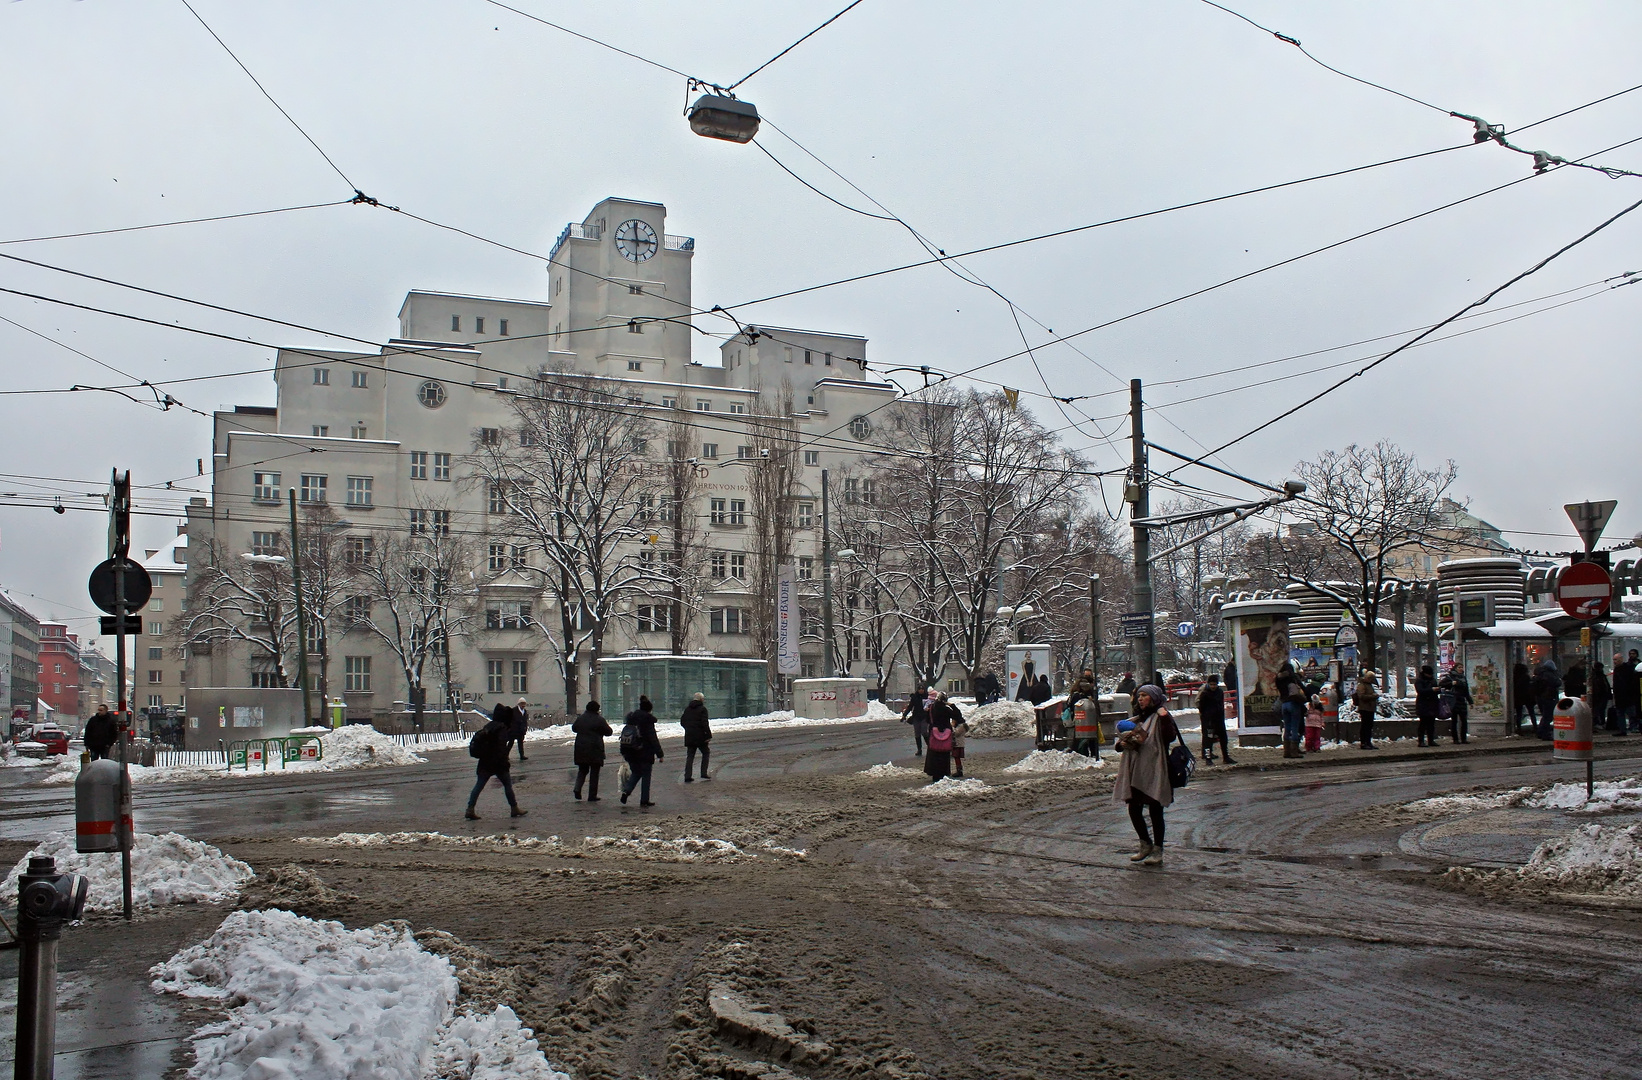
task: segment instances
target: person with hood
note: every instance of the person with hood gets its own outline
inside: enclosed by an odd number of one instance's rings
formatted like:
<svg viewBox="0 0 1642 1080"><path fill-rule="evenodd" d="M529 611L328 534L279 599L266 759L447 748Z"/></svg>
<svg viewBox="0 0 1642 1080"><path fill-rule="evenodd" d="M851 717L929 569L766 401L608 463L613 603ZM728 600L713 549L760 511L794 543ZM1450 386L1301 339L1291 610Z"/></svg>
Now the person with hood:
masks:
<svg viewBox="0 0 1642 1080"><path fill-rule="evenodd" d="M709 745L712 736L707 709L705 705L704 694L697 692L686 706L680 722L683 729L686 752L686 767L683 779L687 783L693 782L692 776L694 760L698 750L701 756L701 779L706 782L712 778L708 775Z"/></svg>
<svg viewBox="0 0 1642 1080"><path fill-rule="evenodd" d="M953 749L956 743L955 721L962 721L961 712L947 701L944 693L934 692L933 703L929 708L929 729L923 770L933 784L950 775Z"/></svg>
<svg viewBox="0 0 1642 1080"><path fill-rule="evenodd" d="M1512 692L1514 709L1513 726L1514 734L1521 734L1523 716L1526 711L1530 727L1535 726L1536 704L1532 686L1532 680L1526 663L1518 662L1514 666L1512 676Z"/></svg>
<svg viewBox="0 0 1642 1080"><path fill-rule="evenodd" d="M622 788L620 800L625 805L634 788L642 785L640 806L649 807L655 805L650 799L651 776L655 762L664 758L656 728L656 721L651 700L642 694L637 709L627 714L621 736L621 751L630 768L630 776Z"/></svg>
<svg viewBox="0 0 1642 1080"><path fill-rule="evenodd" d="M1423 747L1436 745L1435 727L1439 705L1438 685L1431 666L1425 665L1420 668L1415 680L1415 708L1418 720L1417 735L1417 745Z"/></svg>
<svg viewBox="0 0 1642 1080"><path fill-rule="evenodd" d="M1164 809L1172 803L1173 793L1169 776L1167 756L1169 746L1179 733L1165 705L1166 697L1161 687L1148 683L1138 688L1135 695L1136 712L1132 719L1134 727L1121 735L1117 742L1121 755L1114 791L1114 800L1128 806L1130 818L1141 844L1131 860L1149 866L1162 866L1165 828ZM1149 815L1151 828L1146 827Z"/></svg>
<svg viewBox="0 0 1642 1080"><path fill-rule="evenodd" d="M1638 715L1642 707L1642 665L1642 657L1637 649L1631 649L1626 659L1615 661L1612 680L1613 698L1618 720L1618 735L1625 735L1632 729L1642 730L1642 715Z"/></svg>
<svg viewBox="0 0 1642 1080"><path fill-rule="evenodd" d="M588 785L588 802L599 801L599 777L605 758L605 739L614 733L596 700L589 700L584 711L571 725L575 738L573 759L578 771L573 793L577 801L582 799L584 780Z"/></svg>
<svg viewBox="0 0 1642 1080"><path fill-rule="evenodd" d="M1456 744L1468 742L1468 708L1474 701L1466 678L1461 668L1456 664L1439 680L1439 699L1448 707L1451 742Z"/></svg>
<svg viewBox="0 0 1642 1080"><path fill-rule="evenodd" d="M1222 762L1227 765L1236 764L1229 752L1229 744L1226 726L1224 692L1215 673L1208 673L1197 700L1200 718L1201 752L1205 764L1214 764L1213 747L1216 741L1220 746Z"/></svg>
<svg viewBox="0 0 1642 1080"><path fill-rule="evenodd" d="M1377 749L1372 742L1373 727L1377 714L1380 698L1373 671L1365 670L1359 676L1352 698L1359 720L1359 745L1361 749L1370 750Z"/></svg>
<svg viewBox="0 0 1642 1080"><path fill-rule="evenodd" d="M108 758L112 747L118 739L118 730L115 718L105 706L99 709L87 722L82 732L83 743L92 760Z"/></svg>
<svg viewBox="0 0 1642 1080"><path fill-rule="evenodd" d="M921 682L910 696L908 706L901 716L902 721L912 724L914 733L916 754L922 757L924 750L924 742L928 727L928 707L932 694Z"/></svg>
<svg viewBox="0 0 1642 1080"><path fill-rule="evenodd" d="M477 758L477 780L471 791L464 816L467 821L481 820L475 811L477 799L491 777L495 777L500 781L514 818L525 816L526 811L519 808L510 778L510 737L509 726L511 710L504 705L498 705L495 716L474 735L469 746L470 756Z"/></svg>
<svg viewBox="0 0 1642 1080"><path fill-rule="evenodd" d="M528 723L529 717L526 698L520 697L510 711L510 737L517 744L519 760L523 761L527 760L525 753L525 741L529 728Z"/></svg>
<svg viewBox="0 0 1642 1080"><path fill-rule="evenodd" d="M1596 725L1609 730L1614 726L1608 722L1608 706L1612 699L1612 690L1601 662L1597 661L1592 664L1589 686L1589 702Z"/></svg>
<svg viewBox="0 0 1642 1080"><path fill-rule="evenodd" d="M1536 737L1549 741L1552 737L1552 721L1557 702L1561 695L1562 679L1554 663L1548 658L1538 665L1533 676L1532 687L1538 710L1535 727Z"/></svg>

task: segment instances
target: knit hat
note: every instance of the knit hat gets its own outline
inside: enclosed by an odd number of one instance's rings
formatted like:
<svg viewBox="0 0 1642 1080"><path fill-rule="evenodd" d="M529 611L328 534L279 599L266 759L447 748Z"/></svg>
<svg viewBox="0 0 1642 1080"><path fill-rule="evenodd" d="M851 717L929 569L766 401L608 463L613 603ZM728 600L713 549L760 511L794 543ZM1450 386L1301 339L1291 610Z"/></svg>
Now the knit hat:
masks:
<svg viewBox="0 0 1642 1080"><path fill-rule="evenodd" d="M1154 684L1149 683L1139 687L1135 694L1144 693L1149 695L1155 704L1161 705L1167 702L1167 695L1161 688Z"/></svg>

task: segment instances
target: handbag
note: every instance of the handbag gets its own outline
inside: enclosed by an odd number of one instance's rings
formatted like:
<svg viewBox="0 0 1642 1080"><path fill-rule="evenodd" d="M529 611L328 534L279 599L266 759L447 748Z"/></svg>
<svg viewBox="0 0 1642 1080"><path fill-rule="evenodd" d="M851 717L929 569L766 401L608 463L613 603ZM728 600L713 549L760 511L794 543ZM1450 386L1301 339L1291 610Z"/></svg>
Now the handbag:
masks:
<svg viewBox="0 0 1642 1080"><path fill-rule="evenodd" d="M1185 743L1182 735L1177 725L1176 733L1179 744L1168 752L1167 765L1171 788L1182 788L1188 785L1195 773L1195 759Z"/></svg>

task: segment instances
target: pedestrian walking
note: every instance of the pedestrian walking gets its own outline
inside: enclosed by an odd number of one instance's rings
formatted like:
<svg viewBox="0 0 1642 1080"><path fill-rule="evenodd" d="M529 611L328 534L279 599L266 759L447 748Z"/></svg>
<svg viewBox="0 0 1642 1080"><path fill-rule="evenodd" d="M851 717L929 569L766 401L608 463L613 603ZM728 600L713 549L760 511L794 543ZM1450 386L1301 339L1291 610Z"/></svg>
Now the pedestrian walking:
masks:
<svg viewBox="0 0 1642 1080"><path fill-rule="evenodd" d="M490 779L494 777L500 781L511 810L510 817L523 817L527 812L519 808L510 778L510 710L504 705L499 705L497 711L503 715L490 719L470 740L469 755L477 759L477 779L468 800L464 817L468 820L481 820L475 811L478 797Z"/></svg>
<svg viewBox="0 0 1642 1080"><path fill-rule="evenodd" d="M1589 702L1596 725L1611 731L1615 725L1609 720L1609 705L1612 699L1612 691L1607 675L1601 662L1593 662L1589 682Z"/></svg>
<svg viewBox="0 0 1642 1080"><path fill-rule="evenodd" d="M1275 680L1275 688L1278 695L1284 742L1283 754L1284 758L1297 758L1303 756L1303 745L1307 696L1303 684L1296 673L1291 662L1284 661Z"/></svg>
<svg viewBox="0 0 1642 1080"><path fill-rule="evenodd" d="M1200 719L1201 751L1205 763L1214 764L1213 744L1219 742L1221 761L1226 765L1237 764L1229 752L1229 745L1225 719L1225 705L1224 692L1215 673L1211 673L1206 676L1205 682L1197 701Z"/></svg>
<svg viewBox="0 0 1642 1080"><path fill-rule="evenodd" d="M1545 659L1535 670L1532 683L1533 695L1538 708L1535 726L1536 736L1543 740L1552 740L1552 720L1557 702L1561 695L1562 679L1555 665L1550 659Z"/></svg>
<svg viewBox="0 0 1642 1080"><path fill-rule="evenodd" d="M686 706L681 719L686 751L686 767L683 780L687 783L693 782L692 775L694 761L698 750L701 757L700 775L703 782L711 779L708 773L709 753L709 744L712 737L708 713L703 694L698 692Z"/></svg>
<svg viewBox="0 0 1642 1080"><path fill-rule="evenodd" d="M510 711L510 734L518 749L518 756L520 761L528 760L525 754L525 742L529 728L528 724L529 716L526 698L520 697Z"/></svg>
<svg viewBox="0 0 1642 1080"><path fill-rule="evenodd" d="M1512 679L1513 700L1514 706L1513 726L1515 734L1521 734L1523 726L1522 722L1525 712L1531 728L1535 723L1536 703L1533 691L1532 679L1526 663L1518 662L1513 666Z"/></svg>
<svg viewBox="0 0 1642 1080"><path fill-rule="evenodd" d="M1632 730L1642 731L1642 657L1637 649L1631 649L1626 659L1615 661L1612 683L1613 696L1618 720L1618 735L1625 735Z"/></svg>
<svg viewBox="0 0 1642 1080"><path fill-rule="evenodd" d="M1370 750L1378 749L1373 745L1372 734L1380 698L1373 671L1367 670L1361 672L1352 696L1352 700L1359 716L1359 745L1361 749Z"/></svg>
<svg viewBox="0 0 1642 1080"><path fill-rule="evenodd" d="M1137 710L1133 718L1134 728L1123 733L1117 741L1121 756L1114 789L1114 800L1126 805L1141 846L1130 860L1150 866L1162 865L1165 834L1164 808L1172 803L1173 789L1170 782L1167 759L1168 746L1178 735L1178 730L1164 703L1166 699L1161 687L1149 683L1137 689L1135 697Z"/></svg>
<svg viewBox="0 0 1642 1080"><path fill-rule="evenodd" d="M952 723L953 741L952 756L953 774L958 778L964 778L965 747L968 725L960 710L955 704L950 704L948 716Z"/></svg>
<svg viewBox="0 0 1642 1080"><path fill-rule="evenodd" d="M948 704L943 693L935 692L933 704L929 708L929 729L923 770L933 783L950 775L953 748L955 744L955 738L953 718L955 714L961 720L961 714L956 707Z"/></svg>
<svg viewBox="0 0 1642 1080"><path fill-rule="evenodd" d="M613 734L613 730L601 712L597 700L589 700L583 713L571 724L575 737L573 761L577 768L577 777L573 792L577 800L582 799L584 781L588 786L588 802L599 801L598 796L600 772L606 756L605 739Z"/></svg>
<svg viewBox="0 0 1642 1080"><path fill-rule="evenodd" d="M1427 665L1420 668L1415 680L1415 707L1418 720L1417 735L1417 746L1435 746L1435 726L1440 702L1437 682L1431 666Z"/></svg>
<svg viewBox="0 0 1642 1080"><path fill-rule="evenodd" d="M82 739L91 760L108 759L112 747L118 738L118 729L115 717L106 707L101 707L86 723L82 732Z"/></svg>
<svg viewBox="0 0 1642 1080"><path fill-rule="evenodd" d="M1467 680L1462 669L1456 665L1444 676L1445 692L1441 695L1449 711L1451 742L1456 744L1468 742L1468 720L1469 708L1474 702Z"/></svg>
<svg viewBox="0 0 1642 1080"><path fill-rule="evenodd" d="M1321 695L1313 695L1309 700L1304 720L1305 751L1310 752L1320 752L1325 719Z"/></svg>
<svg viewBox="0 0 1642 1080"><path fill-rule="evenodd" d="M656 722L651 701L647 696L641 695L637 709L627 714L621 736L621 752L629 767L630 774L621 791L620 800L624 805L635 787L639 787L641 795L640 807L649 807L654 805L650 798L652 772L655 762L664 758L656 728Z"/></svg>
<svg viewBox="0 0 1642 1080"><path fill-rule="evenodd" d="M902 721L912 725L915 741L915 751L918 757L923 755L925 738L928 730L928 706L931 692L920 682L910 697L908 705L902 716Z"/></svg>

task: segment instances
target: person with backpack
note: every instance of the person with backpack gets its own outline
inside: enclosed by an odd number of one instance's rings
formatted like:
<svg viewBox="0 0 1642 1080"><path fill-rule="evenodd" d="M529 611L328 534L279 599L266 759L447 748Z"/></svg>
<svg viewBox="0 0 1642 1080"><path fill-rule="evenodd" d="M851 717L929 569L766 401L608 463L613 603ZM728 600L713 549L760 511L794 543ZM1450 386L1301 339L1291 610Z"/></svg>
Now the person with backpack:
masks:
<svg viewBox="0 0 1642 1080"><path fill-rule="evenodd" d="M525 753L525 742L529 728L528 724L529 718L526 699L521 696L510 710L510 738L517 744L519 761L527 760Z"/></svg>
<svg viewBox="0 0 1642 1080"><path fill-rule="evenodd" d="M655 762L664 758L656 729L656 720L650 698L641 695L638 708L627 715L620 737L621 752L630 769L630 775L622 787L620 801L625 805L635 787L641 787L640 807L651 807L650 791L652 772Z"/></svg>
<svg viewBox="0 0 1642 1080"><path fill-rule="evenodd" d="M946 703L944 694L936 691L932 696L933 703L928 707L929 727L923 772L930 777L931 782L937 782L950 774L953 748L955 744L953 721L954 713L961 721L961 714L955 707Z"/></svg>
<svg viewBox="0 0 1642 1080"><path fill-rule="evenodd" d="M924 754L924 743L928 728L928 707L932 694L920 682L910 697L908 705L901 716L902 721L912 725L915 739L915 751L918 757Z"/></svg>
<svg viewBox="0 0 1642 1080"><path fill-rule="evenodd" d="M588 802L599 801L599 777L605 758L605 739L614 733L601 711L597 700L588 700L585 711L571 724L575 738L573 759L578 771L573 793L576 800L581 800L584 782L589 783Z"/></svg>
<svg viewBox="0 0 1642 1080"><path fill-rule="evenodd" d="M1135 696L1136 713L1132 719L1135 726L1121 735L1117 741L1121 756L1114 789L1114 800L1127 806L1141 846L1130 860L1149 866L1162 866L1165 831L1164 809L1172 803L1173 793L1168 760L1169 744L1179 737L1179 731L1165 705L1164 690L1153 683L1138 687ZM1151 831L1146 826L1149 815Z"/></svg>
<svg viewBox="0 0 1642 1080"><path fill-rule="evenodd" d="M708 713L702 693L697 692L685 708L680 722L683 729L686 752L686 768L683 779L685 783L693 782L692 776L694 760L699 749L701 757L700 777L704 781L708 781L709 744L712 737Z"/></svg>
<svg viewBox="0 0 1642 1080"><path fill-rule="evenodd" d="M491 719L470 740L469 750L470 756L477 759L477 781L470 794L465 813L465 820L481 820L475 811L477 799L491 777L499 778L511 810L511 818L523 817L527 812L519 808L511 783L509 759L510 744L509 723L511 710L500 704L496 711L503 715Z"/></svg>

